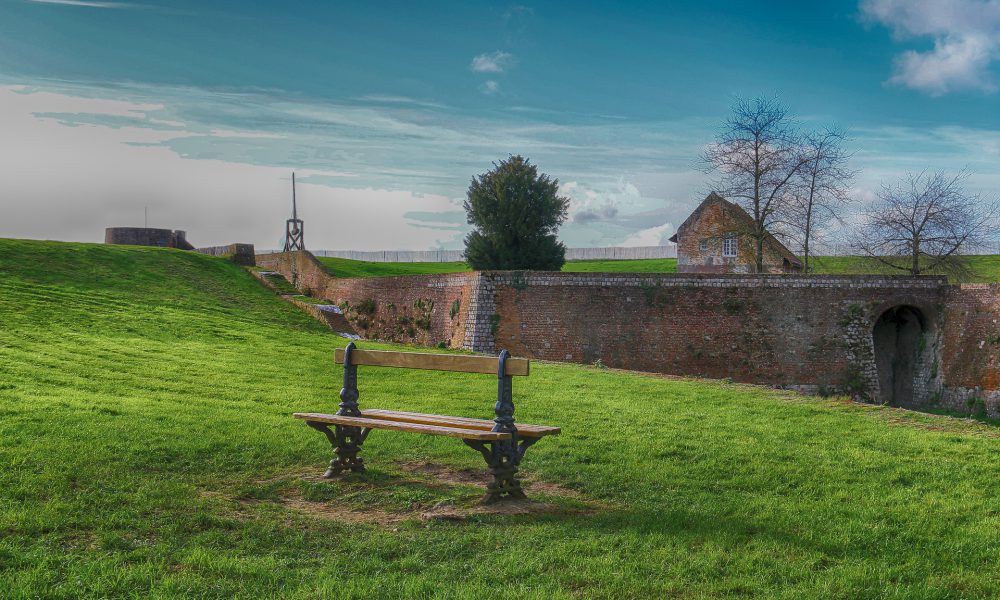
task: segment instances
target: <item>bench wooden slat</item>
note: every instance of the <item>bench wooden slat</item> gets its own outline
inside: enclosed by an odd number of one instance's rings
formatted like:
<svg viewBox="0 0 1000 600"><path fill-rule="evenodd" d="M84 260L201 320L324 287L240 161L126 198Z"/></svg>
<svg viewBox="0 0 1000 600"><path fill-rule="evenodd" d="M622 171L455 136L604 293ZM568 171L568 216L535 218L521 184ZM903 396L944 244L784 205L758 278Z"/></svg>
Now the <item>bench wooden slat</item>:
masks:
<svg viewBox="0 0 1000 600"><path fill-rule="evenodd" d="M510 434L455 427L447 427L424 424L400 422L388 420L315 413L294 413L294 417L305 420L332 424L374 429L385 429L476 440L493 441L512 438Z"/></svg>
<svg viewBox="0 0 1000 600"><path fill-rule="evenodd" d="M498 359L494 357L463 355L456 355L368 350L354 349L351 354L352 364L357 365L405 368L489 374L497 374ZM506 374L512 376L529 376L530 360L522 358L508 358L506 364ZM343 365L345 350L338 348L335 352L335 362Z"/></svg>
<svg viewBox="0 0 1000 600"><path fill-rule="evenodd" d="M494 425L494 421L461 417L457 417L420 413L379 409L367 409L362 411L363 417L403 422L433 425L439 425L489 431ZM559 434L561 430L557 427L543 426L520 423L515 423L520 437L538 437Z"/></svg>

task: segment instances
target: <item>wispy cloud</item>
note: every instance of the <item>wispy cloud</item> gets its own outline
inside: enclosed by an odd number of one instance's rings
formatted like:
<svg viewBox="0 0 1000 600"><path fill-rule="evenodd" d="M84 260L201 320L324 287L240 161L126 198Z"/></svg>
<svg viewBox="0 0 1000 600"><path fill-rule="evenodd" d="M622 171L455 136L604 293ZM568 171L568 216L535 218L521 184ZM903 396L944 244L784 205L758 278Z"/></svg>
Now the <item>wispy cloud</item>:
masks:
<svg viewBox="0 0 1000 600"><path fill-rule="evenodd" d="M669 238L674 231L673 225L669 222L661 225L641 230L627 237L621 245L627 247L660 246L666 244Z"/></svg>
<svg viewBox="0 0 1000 600"><path fill-rule="evenodd" d="M908 50L895 57L895 70L888 82L936 96L963 90L973 90L991 93L997 91L998 87L990 71L992 63L1000 61L1000 0L951 0L944 2L937 0L862 0L860 7L862 17L870 22L881 24L891 29L896 39L929 38L933 39L933 49L925 51Z"/></svg>
<svg viewBox="0 0 1000 600"><path fill-rule="evenodd" d="M579 223L590 223L614 218L618 213L618 208L608 203L594 209L586 209L578 211L574 216L573 221Z"/></svg>
<svg viewBox="0 0 1000 600"><path fill-rule="evenodd" d="M108 2L92 0L26 0L27 2L39 4L61 5L79 7L107 9L123 9L138 8L139 6L132 3L112 2Z"/></svg>
<svg viewBox="0 0 1000 600"><path fill-rule="evenodd" d="M500 88L499 83L495 80L486 80L480 87L481 92L487 95L493 95L499 92Z"/></svg>
<svg viewBox="0 0 1000 600"><path fill-rule="evenodd" d="M486 53L475 56L472 60L470 67L472 71L484 73L501 73L514 64L514 56L509 53L498 50L491 53Z"/></svg>
<svg viewBox="0 0 1000 600"><path fill-rule="evenodd" d="M515 5L507 8L502 15L501 24L506 42L508 46L515 47L523 45L529 38L529 30L534 20L534 10L530 7L523 5Z"/></svg>
<svg viewBox="0 0 1000 600"><path fill-rule="evenodd" d="M409 105L427 108L445 109L450 108L446 105L438 102L413 98L406 96L371 94L369 95L361 96L357 98L358 101L366 103L374 103L394 105Z"/></svg>
<svg viewBox="0 0 1000 600"><path fill-rule="evenodd" d="M134 84L91 85L21 80L5 87L0 76L0 130L25 143L0 149L0 163L9 167L0 194L34 201L54 215L62 204L71 205L60 231L40 216L34 226L30 211L0 222L0 234L71 237L61 231L80 231L98 236L107 224L150 199L150 206L174 207L162 223L184 228L201 244L239 240L278 245L273 223L283 224L288 172L296 169L311 222L314 247L350 246L369 249L460 247L463 225L461 202L470 178L510 152L523 154L561 183L560 192L571 199L569 220L560 231L561 239L573 246L658 244L671 231L663 225L682 222L706 192L706 176L691 165L712 132L712 123L697 118L662 121L605 120L591 116L565 122L547 114L501 111L485 116L416 105L401 96L337 102L310 100L273 91L267 93ZM995 129L882 127L855 130L857 167L865 169L858 186L868 190L906 170L971 168L976 174L971 186L986 193L1000 189L1000 135ZM344 207L350 207L352 227L338 227ZM392 228L372 233L380 219L393 223ZM86 207L97 211L92 218L83 213ZM225 220L240 213L240 222Z"/></svg>

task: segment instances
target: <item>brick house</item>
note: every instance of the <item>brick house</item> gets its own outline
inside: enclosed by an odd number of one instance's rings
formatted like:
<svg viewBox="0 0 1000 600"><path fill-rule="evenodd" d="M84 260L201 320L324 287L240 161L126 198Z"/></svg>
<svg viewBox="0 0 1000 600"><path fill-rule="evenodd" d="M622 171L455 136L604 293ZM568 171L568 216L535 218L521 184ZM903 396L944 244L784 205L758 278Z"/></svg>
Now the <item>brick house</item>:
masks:
<svg viewBox="0 0 1000 600"><path fill-rule="evenodd" d="M681 225L670 241L677 244L678 272L733 273L752 273L755 269L755 243L750 233L753 229L754 220L745 210L712 191ZM792 252L769 233L763 247L765 273L797 273L802 271L802 263Z"/></svg>

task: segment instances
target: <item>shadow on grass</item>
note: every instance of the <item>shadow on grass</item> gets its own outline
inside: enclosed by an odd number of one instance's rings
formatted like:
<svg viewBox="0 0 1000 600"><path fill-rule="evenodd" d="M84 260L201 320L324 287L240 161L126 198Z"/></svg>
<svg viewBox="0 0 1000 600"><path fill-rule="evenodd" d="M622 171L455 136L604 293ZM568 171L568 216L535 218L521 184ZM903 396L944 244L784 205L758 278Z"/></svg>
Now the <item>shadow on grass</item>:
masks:
<svg viewBox="0 0 1000 600"><path fill-rule="evenodd" d="M399 465L397 470L370 469L362 473L352 473L325 480L316 469L305 469L279 477L237 486L232 499L244 508L256 506L279 506L297 513L324 519L389 525L408 520L436 520L458 522L487 520L493 517L518 518L536 515L583 515L607 508L584 498L577 492L547 482L525 481L528 500L511 500L488 504L483 503L489 476L484 471L423 462L412 462Z"/></svg>

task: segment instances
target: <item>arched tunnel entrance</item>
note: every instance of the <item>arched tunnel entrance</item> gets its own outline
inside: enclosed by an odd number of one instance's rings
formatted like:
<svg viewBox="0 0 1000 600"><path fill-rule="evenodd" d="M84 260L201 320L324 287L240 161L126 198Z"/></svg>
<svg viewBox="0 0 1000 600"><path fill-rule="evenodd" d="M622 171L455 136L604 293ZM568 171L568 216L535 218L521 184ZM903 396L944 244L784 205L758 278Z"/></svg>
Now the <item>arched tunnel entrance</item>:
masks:
<svg viewBox="0 0 1000 600"><path fill-rule="evenodd" d="M875 324L872 333L875 359L879 380L880 402L894 406L913 406L921 403L925 386L920 386L918 379L923 361L923 353L926 347L927 320L919 308L903 305L890 308L883 313Z"/></svg>

